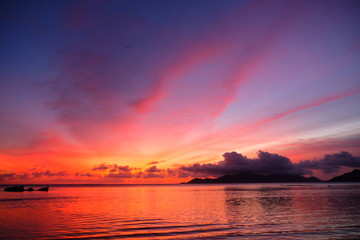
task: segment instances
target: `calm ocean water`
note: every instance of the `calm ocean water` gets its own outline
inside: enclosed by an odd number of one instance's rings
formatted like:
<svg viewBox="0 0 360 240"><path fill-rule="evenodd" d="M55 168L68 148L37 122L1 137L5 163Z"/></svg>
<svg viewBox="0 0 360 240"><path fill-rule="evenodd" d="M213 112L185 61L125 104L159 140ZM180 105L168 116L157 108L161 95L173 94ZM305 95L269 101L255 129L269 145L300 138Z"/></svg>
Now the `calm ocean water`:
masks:
<svg viewBox="0 0 360 240"><path fill-rule="evenodd" d="M0 192L0 239L172 239L360 239L360 184L300 184L224 184L222 185L161 185L139 186L52 186L49 192L26 192L20 193Z"/></svg>

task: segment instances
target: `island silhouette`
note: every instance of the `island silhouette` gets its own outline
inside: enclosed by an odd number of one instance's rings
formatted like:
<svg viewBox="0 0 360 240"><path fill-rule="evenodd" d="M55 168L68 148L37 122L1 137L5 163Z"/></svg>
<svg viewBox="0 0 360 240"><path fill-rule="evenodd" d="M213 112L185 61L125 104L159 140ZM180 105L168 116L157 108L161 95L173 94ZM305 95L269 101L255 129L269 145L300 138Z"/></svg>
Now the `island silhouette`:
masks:
<svg viewBox="0 0 360 240"><path fill-rule="evenodd" d="M225 175L218 178L195 178L188 182L188 184L195 184L218 183L271 183L292 182L326 182L328 181L323 181L315 177L305 177L300 175L284 174L276 174L264 175L258 174L251 172L243 172L238 174L232 175ZM360 182L360 169L356 169L351 172L332 178L327 182Z"/></svg>

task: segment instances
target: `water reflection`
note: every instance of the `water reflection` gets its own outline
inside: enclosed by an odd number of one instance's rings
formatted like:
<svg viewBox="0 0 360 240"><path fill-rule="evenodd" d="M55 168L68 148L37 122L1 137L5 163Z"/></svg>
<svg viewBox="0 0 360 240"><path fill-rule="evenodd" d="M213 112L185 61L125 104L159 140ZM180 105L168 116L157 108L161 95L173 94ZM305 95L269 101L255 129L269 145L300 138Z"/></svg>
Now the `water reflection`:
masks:
<svg viewBox="0 0 360 240"><path fill-rule="evenodd" d="M11 239L44 239L53 238L57 239L78 238L89 239L93 238L170 239L186 238L191 239L236 239L240 236L253 239L351 239L360 238L360 234L357 230L360 225L360 185L336 185L330 187L322 184L315 185L293 186L262 184L229 185L200 185L125 187L112 188L108 187L81 188L79 187L57 188L46 194L33 195L0 193L0 238Z"/></svg>
<svg viewBox="0 0 360 240"><path fill-rule="evenodd" d="M228 187L224 189L225 197L226 212L229 224L239 228L238 234L254 233L258 232L264 235L275 236L278 234L294 237L294 234L309 235L319 232L329 234L335 238L345 238L354 237L354 230L360 226L360 211L359 207L360 201L360 189L359 185L336 185L329 188L327 185L316 185L312 186L308 185L300 186L263 187L259 185L249 186ZM344 230L352 232L350 233L343 233ZM356 236L360 237L358 233Z"/></svg>
<svg viewBox="0 0 360 240"><path fill-rule="evenodd" d="M230 187L224 189L226 210L229 223L237 225L267 225L280 224L288 221L286 213L290 211L292 207L292 195L288 188L268 187L264 187L259 185L249 186Z"/></svg>
<svg viewBox="0 0 360 240"><path fill-rule="evenodd" d="M259 201L264 209L268 211L277 211L281 210L278 208L291 207L291 197L279 196L277 197L263 197L259 198Z"/></svg>

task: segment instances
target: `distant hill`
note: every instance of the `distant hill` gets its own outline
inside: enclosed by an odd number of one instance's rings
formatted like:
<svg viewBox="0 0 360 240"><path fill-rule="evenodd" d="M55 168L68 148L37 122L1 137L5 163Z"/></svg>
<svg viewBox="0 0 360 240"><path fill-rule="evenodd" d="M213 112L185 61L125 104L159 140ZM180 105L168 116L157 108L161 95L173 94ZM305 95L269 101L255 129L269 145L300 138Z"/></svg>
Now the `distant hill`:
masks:
<svg viewBox="0 0 360 240"><path fill-rule="evenodd" d="M347 173L346 173L342 175L332 178L329 182L360 182L360 169L356 169L351 172Z"/></svg>
<svg viewBox="0 0 360 240"><path fill-rule="evenodd" d="M292 175L288 174L282 175L262 175L249 172L244 172L239 174L233 175L226 175L218 178L212 179L214 178L207 178L203 179L197 178L193 179L187 183L193 184L212 183L267 183L290 182L322 182L321 180L315 177L309 177L309 178L298 175Z"/></svg>

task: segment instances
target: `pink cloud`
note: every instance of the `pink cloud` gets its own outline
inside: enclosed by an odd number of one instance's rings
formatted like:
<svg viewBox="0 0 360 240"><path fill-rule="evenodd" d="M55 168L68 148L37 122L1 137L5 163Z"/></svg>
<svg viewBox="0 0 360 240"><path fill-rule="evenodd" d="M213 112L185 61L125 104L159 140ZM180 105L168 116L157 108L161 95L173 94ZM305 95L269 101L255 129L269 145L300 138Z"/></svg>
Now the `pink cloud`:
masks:
<svg viewBox="0 0 360 240"><path fill-rule="evenodd" d="M263 120L258 122L251 126L251 128L256 128L260 126L277 120L291 114L301 111L319 106L334 101L351 96L356 95L360 93L360 87L358 87L326 97L317 100L305 105L300 106L284 112L275 115Z"/></svg>
<svg viewBox="0 0 360 240"><path fill-rule="evenodd" d="M175 150L169 152L165 158L181 158L186 155L189 159L189 153L196 153L205 149L208 151L212 148L218 148L225 142L228 146L237 142L243 137L255 134L268 126L272 123L276 122L292 114L327 104L334 101L356 95L360 93L360 89L355 88L315 100L307 104L293 108L251 123L246 124L242 124L208 133L197 139L189 144L185 144ZM240 147L245 147L248 145L255 145L262 142L265 142L266 139L270 140L274 140L274 136L264 136L261 140L257 139L252 142L248 142L237 144ZM198 158L198 159L206 157L205 153L203 156ZM345 149L335 148L340 151ZM293 152L290 156L294 156ZM275 149L278 149L275 144ZM328 150L332 150L329 147Z"/></svg>
<svg viewBox="0 0 360 240"><path fill-rule="evenodd" d="M290 11L282 11L272 8L271 10L278 14L276 18L267 18L261 13L269 11L269 4L263 1L255 1L248 4L245 8L231 14L209 29L192 40L190 44L184 45L178 57L171 62L169 66L161 72L164 72L157 80L156 84L149 96L134 103L134 105L139 112L146 112L151 110L150 106L162 100L171 93L168 92L172 83L177 81L187 73L203 64L232 52L238 52L239 57L235 60L236 64L231 63L233 70L231 76L220 82L212 84L213 90L210 83L207 87L207 91L202 92L203 98L207 98L207 104L212 106L211 115L213 118L221 114L228 104L232 102L235 98L239 84L247 79L261 61L267 50L274 42L278 34L285 30L289 27L289 18L294 7L287 3L282 7ZM214 96L214 92L218 92L219 88L224 90L223 95ZM253 21L251 25L246 24L249 18ZM244 48L239 50L239 44ZM212 94L207 96L208 92ZM203 103L202 106L207 105Z"/></svg>
<svg viewBox="0 0 360 240"><path fill-rule="evenodd" d="M323 155L332 151L335 152L345 151L350 152L356 155L360 155L359 145L360 147L360 137L356 135L352 136L340 137L335 137L323 139L318 139L316 138L312 139L300 140L294 141L290 143L283 143L272 147L273 150L291 157L292 160L296 161L315 158L321 155Z"/></svg>

